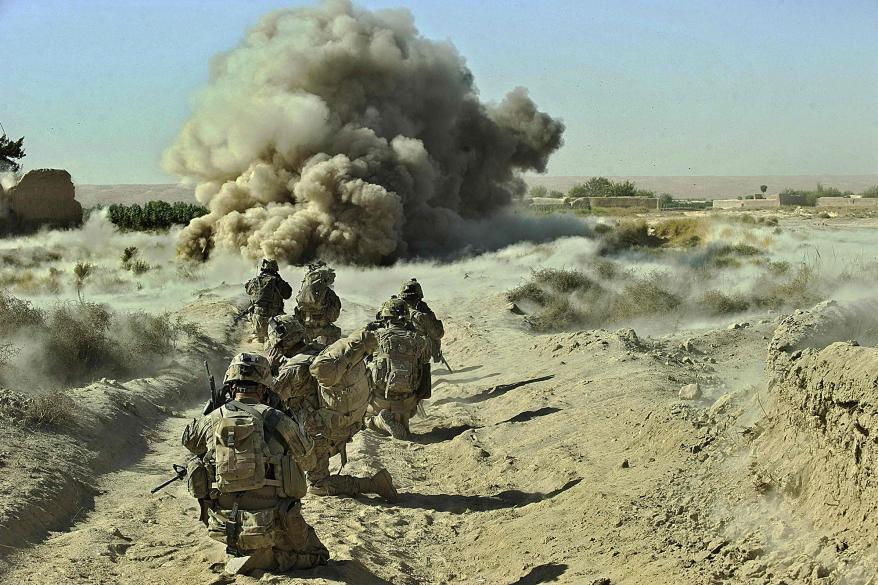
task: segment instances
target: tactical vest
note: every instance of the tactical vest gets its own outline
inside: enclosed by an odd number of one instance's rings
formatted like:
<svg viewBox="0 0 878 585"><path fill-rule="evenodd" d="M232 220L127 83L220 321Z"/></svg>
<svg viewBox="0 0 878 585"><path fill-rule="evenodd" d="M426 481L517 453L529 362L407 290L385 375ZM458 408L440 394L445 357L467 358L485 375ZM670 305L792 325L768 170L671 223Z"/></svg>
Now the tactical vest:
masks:
<svg viewBox="0 0 878 585"><path fill-rule="evenodd" d="M370 367L376 393L388 399L405 398L413 394L418 385L421 374L421 363L424 354L425 340L420 333L392 325L389 329L377 330L378 347Z"/></svg>
<svg viewBox="0 0 878 585"><path fill-rule="evenodd" d="M283 311L284 300L278 287L276 280L279 276L271 274L261 274L248 281L246 289L253 303L258 308L270 312Z"/></svg>
<svg viewBox="0 0 878 585"><path fill-rule="evenodd" d="M214 462L214 481L211 487L224 494L255 490L268 486L275 486L281 496L300 498L305 495L307 488L302 470L296 460L296 456L305 456L313 447L313 443L297 426L292 420L284 416L281 412L262 404L246 404L236 401L232 401L212 412L213 432L209 437L208 450ZM285 452L279 454L272 453L268 441L273 437L278 440Z"/></svg>
<svg viewBox="0 0 878 585"><path fill-rule="evenodd" d="M334 279L334 274L328 271L322 270L318 270L307 273L296 296L297 308L306 313L317 313L323 310L324 301L330 288L331 283Z"/></svg>

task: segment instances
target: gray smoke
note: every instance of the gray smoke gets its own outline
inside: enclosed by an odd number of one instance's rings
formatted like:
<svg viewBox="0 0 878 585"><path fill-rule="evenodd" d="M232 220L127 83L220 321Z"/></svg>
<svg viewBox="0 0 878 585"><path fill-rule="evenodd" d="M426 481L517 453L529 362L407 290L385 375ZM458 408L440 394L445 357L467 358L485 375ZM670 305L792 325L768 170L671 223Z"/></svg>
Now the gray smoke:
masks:
<svg viewBox="0 0 878 585"><path fill-rule="evenodd" d="M513 89L500 104L482 104L465 61L450 43L431 41L420 36L408 10L369 12L343 0L331 0L311 8L284 10L266 15L237 48L214 59L210 83L196 99L194 114L165 156L166 168L197 184L196 196L211 212L193 221L182 233L178 248L181 257L206 258L213 247L236 250L248 257L271 257L297 264L315 257L360 264L388 263L398 258L447 253L474 244L457 237L474 231L468 224L494 215L525 189L519 171L545 171L548 157L562 144L563 123L538 110L524 88Z"/></svg>

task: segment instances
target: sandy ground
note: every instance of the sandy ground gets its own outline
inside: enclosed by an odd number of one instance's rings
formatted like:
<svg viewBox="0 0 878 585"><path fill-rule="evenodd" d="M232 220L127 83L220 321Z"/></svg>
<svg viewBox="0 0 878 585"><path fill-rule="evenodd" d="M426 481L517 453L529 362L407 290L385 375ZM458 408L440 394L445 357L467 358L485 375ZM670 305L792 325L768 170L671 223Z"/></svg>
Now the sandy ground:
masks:
<svg viewBox="0 0 878 585"><path fill-rule="evenodd" d="M304 512L334 556L329 566L297 575L260 577L265 583L508 583L671 583L774 582L766 574L799 567L790 552L748 549L747 538L761 526L729 527L759 503L752 489L741 483L739 463L745 455L740 433L753 417L755 394L773 324L767 321L743 329L714 331L692 338L637 339L628 332L585 332L535 337L523 333L495 296L466 306L436 306L449 312L447 353L456 373L436 370L434 395L425 417L414 421L415 441L407 443L360 433L352 444L350 468L357 474L388 466L403 496L393 507L374 499L306 498ZM152 430L148 453L128 466L101 478L93 509L78 514L71 528L16 556L5 580L11 583L252 583L254 578L231 579L218 574L223 546L207 539L197 520L196 505L180 483L153 497L147 490L167 476L170 463L184 459L177 439L185 423L199 411L195 406L174 413ZM706 396L695 403L677 399L680 385L699 380ZM545 375L554 378L514 388L501 386ZM722 548L751 558L730 564ZM778 529L794 534L799 528L791 517ZM755 559L749 577L739 567ZM687 340L690 351L678 349Z"/></svg>
<svg viewBox="0 0 878 585"><path fill-rule="evenodd" d="M874 533L851 534L838 527L810 525L794 499L760 491L750 445L769 421L781 420L783 412L766 387L764 369L768 345L781 315L749 315L746 323L726 323L651 337L628 330L532 335L521 328L521 317L508 312L502 294L535 258L512 250L482 260L432 269L420 266L429 301L446 323L446 355L455 372L435 368L433 397L413 423L414 441L404 443L362 431L349 448L349 471L361 476L387 466L403 497L393 506L372 498L305 498L304 513L333 555L329 566L296 574L229 578L221 574L222 545L208 539L197 519L196 505L180 482L153 496L148 490L170 475L170 466L186 457L178 436L201 406L197 393L144 422L143 447L92 483L93 494L62 528L37 544L3 551L0 578L7 583L146 583L483 584L522 585L542 583L599 584L842 583L875 584ZM380 300L419 267L402 265L394 268L339 275L337 285L345 307L341 323L346 330L366 320ZM215 340L224 337L229 310L219 311L215 298L189 309L189 316L201 320ZM698 382L704 395L694 401L678 398L680 387ZM63 489L46 498L45 507L66 497ZM234 353L239 336L226 339L226 354ZM221 294L235 301L234 287Z"/></svg>

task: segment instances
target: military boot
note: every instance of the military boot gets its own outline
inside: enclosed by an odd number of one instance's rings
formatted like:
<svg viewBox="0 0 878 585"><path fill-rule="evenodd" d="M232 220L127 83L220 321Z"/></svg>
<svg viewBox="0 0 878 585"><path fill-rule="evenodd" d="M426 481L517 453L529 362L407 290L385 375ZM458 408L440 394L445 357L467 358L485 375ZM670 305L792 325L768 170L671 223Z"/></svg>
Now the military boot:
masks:
<svg viewBox="0 0 878 585"><path fill-rule="evenodd" d="M373 420L373 424L379 431L390 435L394 438L401 440L407 440L409 437L409 433L404 424L388 411L385 409L380 411L378 415Z"/></svg>
<svg viewBox="0 0 878 585"><path fill-rule="evenodd" d="M398 493L393 484L392 479L389 473L386 469L381 469L370 478L357 478L357 488L360 493L371 494L376 494L389 503L395 503L398 499Z"/></svg>

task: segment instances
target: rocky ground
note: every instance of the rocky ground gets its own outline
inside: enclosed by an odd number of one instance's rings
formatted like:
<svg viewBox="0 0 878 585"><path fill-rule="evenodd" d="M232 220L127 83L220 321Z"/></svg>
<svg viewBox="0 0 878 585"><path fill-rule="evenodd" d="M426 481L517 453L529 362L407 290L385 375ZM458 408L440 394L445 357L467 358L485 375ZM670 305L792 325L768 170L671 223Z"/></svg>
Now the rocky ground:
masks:
<svg viewBox="0 0 878 585"><path fill-rule="evenodd" d="M204 391L197 351L179 364L177 382L160 379L164 389L147 392L149 382L126 383L116 394L107 390L89 406L96 413L131 393L136 415L120 418L118 405L105 416L126 429L124 449L106 442L112 433L94 431L91 441L58 434L7 434L0 457L3 498L2 580L9 583L123 583L506 584L569 583L573 584L876 583L874 508L862 507L854 519L837 510L831 522L814 521L873 489L873 442L860 443L860 461L842 466L839 475L808 476L806 468L819 459L850 459L825 427L821 427L771 372L778 362L776 330L790 331L790 322L781 314L750 315L746 321L649 337L628 329L534 335L522 330L520 316L509 313L492 271L472 271L461 277L481 295L459 287L427 287L433 306L446 321L446 355L455 371L435 367L433 398L413 424L414 440L407 443L360 432L349 449L351 473L366 474L387 466L403 497L393 506L372 498L305 498L303 512L334 556L328 566L304 573L231 578L221 574L223 546L208 539L197 519L196 505L180 482L153 496L148 489L170 476L170 465L186 457L178 439L184 425L200 411ZM205 298L191 307L210 334L217 357L235 352L243 331L227 336L233 293ZM339 287L345 306L344 326L362 321L377 301L341 279ZM870 432L875 403L862 399L843 407L850 416L837 434ZM56 453L37 464L15 453L14 441L25 441L27 452ZM798 469L803 489L785 489L792 469ZM831 479L832 492L817 489ZM171 397L168 387L184 388ZM806 324L806 315L792 318Z"/></svg>

